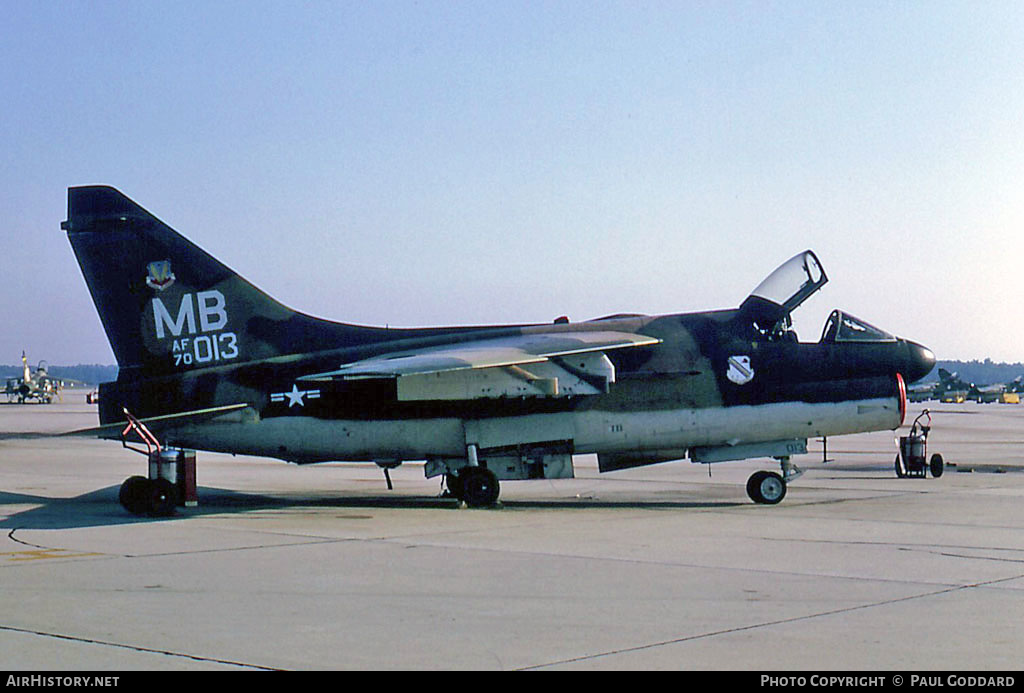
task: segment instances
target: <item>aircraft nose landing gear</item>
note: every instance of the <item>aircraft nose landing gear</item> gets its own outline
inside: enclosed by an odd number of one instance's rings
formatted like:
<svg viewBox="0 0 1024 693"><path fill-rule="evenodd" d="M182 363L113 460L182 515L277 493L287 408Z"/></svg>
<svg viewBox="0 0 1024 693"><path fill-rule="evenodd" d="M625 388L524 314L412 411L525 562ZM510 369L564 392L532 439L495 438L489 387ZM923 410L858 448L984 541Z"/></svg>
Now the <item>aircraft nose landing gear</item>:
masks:
<svg viewBox="0 0 1024 693"><path fill-rule="evenodd" d="M755 503L764 504L777 504L785 497L787 489L786 483L778 473L763 470L754 473L747 481L747 494Z"/></svg>
<svg viewBox="0 0 1024 693"><path fill-rule="evenodd" d="M779 458L783 474L763 470L756 472L747 480L747 494L755 503L764 504L777 504L785 497L788 483L802 475L803 471L791 463L789 456Z"/></svg>

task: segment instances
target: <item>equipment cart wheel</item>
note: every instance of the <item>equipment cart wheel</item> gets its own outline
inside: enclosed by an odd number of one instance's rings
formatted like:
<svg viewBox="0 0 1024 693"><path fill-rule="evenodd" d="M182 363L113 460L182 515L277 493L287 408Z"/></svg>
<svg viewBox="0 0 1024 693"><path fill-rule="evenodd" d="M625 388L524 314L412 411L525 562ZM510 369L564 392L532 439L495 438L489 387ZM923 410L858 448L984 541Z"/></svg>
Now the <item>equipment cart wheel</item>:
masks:
<svg viewBox="0 0 1024 693"><path fill-rule="evenodd" d="M119 502L128 512L138 515L145 513L148 509L148 502L149 480L141 476L132 476L125 480L120 488L119 495Z"/></svg>
<svg viewBox="0 0 1024 693"><path fill-rule="evenodd" d="M931 456L930 463L930 470L933 477L938 477L942 476L944 469L944 463L941 454L936 453Z"/></svg>
<svg viewBox="0 0 1024 693"><path fill-rule="evenodd" d="M160 478L149 481L150 487L148 497L148 505L147 510L150 515L156 517L163 517L173 515L177 502L177 490L174 485L169 480Z"/></svg>
<svg viewBox="0 0 1024 693"><path fill-rule="evenodd" d="M768 471L757 471L749 478L747 484L747 494L755 502L761 504L777 504L786 496L787 486L781 475L777 473Z"/></svg>

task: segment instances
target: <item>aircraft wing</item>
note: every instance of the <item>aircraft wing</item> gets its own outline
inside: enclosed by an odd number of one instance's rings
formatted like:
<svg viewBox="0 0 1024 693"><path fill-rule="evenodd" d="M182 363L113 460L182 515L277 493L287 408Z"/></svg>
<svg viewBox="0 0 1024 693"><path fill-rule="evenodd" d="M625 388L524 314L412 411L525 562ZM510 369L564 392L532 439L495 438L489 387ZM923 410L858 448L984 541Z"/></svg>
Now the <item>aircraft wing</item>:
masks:
<svg viewBox="0 0 1024 693"><path fill-rule="evenodd" d="M527 396L552 397L603 393L615 377L614 366L604 353L608 350L653 345L662 340L638 334L612 331L585 331L531 334L471 341L414 350L395 352L341 365L335 370L303 376L304 381L346 380L375 378L397 379L398 400L453 399L470 399Z"/></svg>

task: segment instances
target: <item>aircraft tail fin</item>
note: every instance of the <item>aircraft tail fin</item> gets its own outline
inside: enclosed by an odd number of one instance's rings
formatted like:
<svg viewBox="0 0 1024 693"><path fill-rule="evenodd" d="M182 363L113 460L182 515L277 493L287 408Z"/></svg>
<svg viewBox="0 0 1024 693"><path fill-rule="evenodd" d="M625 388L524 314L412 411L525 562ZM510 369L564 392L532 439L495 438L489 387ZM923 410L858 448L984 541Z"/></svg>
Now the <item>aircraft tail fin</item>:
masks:
<svg viewBox="0 0 1024 693"><path fill-rule="evenodd" d="M193 369L353 345L374 340L379 329L338 323L311 317L283 306L114 188L105 186L69 187L68 218L63 223L120 368L119 380L178 373Z"/></svg>

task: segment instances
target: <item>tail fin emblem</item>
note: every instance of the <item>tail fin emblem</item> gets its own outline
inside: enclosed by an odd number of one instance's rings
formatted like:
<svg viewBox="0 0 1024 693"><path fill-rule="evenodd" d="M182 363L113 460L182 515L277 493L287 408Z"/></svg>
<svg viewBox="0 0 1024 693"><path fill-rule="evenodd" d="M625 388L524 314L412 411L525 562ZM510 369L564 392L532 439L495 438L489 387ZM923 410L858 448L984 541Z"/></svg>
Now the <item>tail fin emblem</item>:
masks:
<svg viewBox="0 0 1024 693"><path fill-rule="evenodd" d="M162 291L172 285L175 280L175 276L171 270L171 264L169 260L151 262L147 265L148 273L146 280L146 284L150 287L158 291Z"/></svg>

